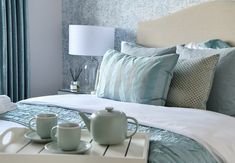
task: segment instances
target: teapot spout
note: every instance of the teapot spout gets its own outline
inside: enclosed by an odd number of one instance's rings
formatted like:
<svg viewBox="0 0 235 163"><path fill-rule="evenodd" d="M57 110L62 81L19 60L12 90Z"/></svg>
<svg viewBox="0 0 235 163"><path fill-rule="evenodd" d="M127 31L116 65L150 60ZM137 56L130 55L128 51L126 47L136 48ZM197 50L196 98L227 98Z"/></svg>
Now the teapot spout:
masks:
<svg viewBox="0 0 235 163"><path fill-rule="evenodd" d="M85 124L88 130L90 131L90 123L91 121L83 112L79 112L80 117L81 117Z"/></svg>

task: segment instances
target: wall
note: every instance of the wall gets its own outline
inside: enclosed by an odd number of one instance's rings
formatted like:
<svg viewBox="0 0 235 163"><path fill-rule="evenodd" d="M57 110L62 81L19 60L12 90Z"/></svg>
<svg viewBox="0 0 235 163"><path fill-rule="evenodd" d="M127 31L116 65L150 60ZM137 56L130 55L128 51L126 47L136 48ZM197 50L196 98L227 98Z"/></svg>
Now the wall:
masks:
<svg viewBox="0 0 235 163"><path fill-rule="evenodd" d="M209 0L62 0L62 11L63 33L63 48L64 66L63 70L64 76L64 81L63 83L64 87L68 87L71 78L68 71L70 67L74 68L82 65L87 58L86 57L72 56L68 56L68 25L71 24L96 25L105 26L111 26L116 27L115 49L120 50L120 43L122 40L129 41L135 41L136 35L137 22L145 20L153 19L161 17L186 7L204 2ZM83 82L81 82L82 87Z"/></svg>
<svg viewBox="0 0 235 163"><path fill-rule="evenodd" d="M28 18L29 40L29 44L30 66L30 91L31 97L53 94L55 94L62 86L63 75L62 70L62 34L62 0L28 0Z"/></svg>

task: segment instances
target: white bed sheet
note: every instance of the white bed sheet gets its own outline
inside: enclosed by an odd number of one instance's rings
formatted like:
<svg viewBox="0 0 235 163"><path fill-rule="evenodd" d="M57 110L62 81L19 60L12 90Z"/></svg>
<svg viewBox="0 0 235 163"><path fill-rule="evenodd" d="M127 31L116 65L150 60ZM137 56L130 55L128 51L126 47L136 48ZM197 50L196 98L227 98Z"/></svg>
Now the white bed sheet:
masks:
<svg viewBox="0 0 235 163"><path fill-rule="evenodd" d="M194 109L182 108L173 108L165 107L132 103L128 103L99 98L94 95L74 95L63 95L47 96L35 98L28 99L20 102L31 104L38 104L55 105L87 112L92 113L98 110L103 109L107 106L111 106L118 110L125 112L128 116L132 116L136 118L141 124L145 125L164 129L187 136L197 141L206 147L214 156L220 163L221 159L223 162L234 163L235 159L234 154L235 156L235 118L209 111L198 110Z"/></svg>

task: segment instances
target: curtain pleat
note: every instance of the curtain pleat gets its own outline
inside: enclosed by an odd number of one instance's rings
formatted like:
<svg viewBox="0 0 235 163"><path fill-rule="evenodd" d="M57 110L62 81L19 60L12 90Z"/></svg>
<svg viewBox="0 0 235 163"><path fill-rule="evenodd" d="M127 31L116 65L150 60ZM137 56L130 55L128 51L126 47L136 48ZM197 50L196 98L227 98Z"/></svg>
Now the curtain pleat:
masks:
<svg viewBox="0 0 235 163"><path fill-rule="evenodd" d="M1 19L0 23L2 28L0 32L1 46L0 61L0 94L5 94L11 97L13 101L18 101L27 98L29 90L28 73L27 35L26 8L26 0L1 0L0 8Z"/></svg>

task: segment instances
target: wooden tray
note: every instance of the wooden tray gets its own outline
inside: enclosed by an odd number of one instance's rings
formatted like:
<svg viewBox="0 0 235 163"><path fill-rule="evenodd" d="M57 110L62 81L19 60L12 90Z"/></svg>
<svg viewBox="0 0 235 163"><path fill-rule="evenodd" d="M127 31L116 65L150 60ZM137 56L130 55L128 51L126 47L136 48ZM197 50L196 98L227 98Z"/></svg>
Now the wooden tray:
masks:
<svg viewBox="0 0 235 163"><path fill-rule="evenodd" d="M0 136L0 162L3 163L39 163L79 163L77 162L84 163L111 163L147 163L148 156L149 140L147 133L138 133L130 139L126 139L124 143L119 145L109 146L102 146L93 141L92 140L87 130L82 130L82 135L81 139L85 141L91 142L92 147L89 151L84 154L80 155L76 154L52 154L45 150L44 147L45 144L36 144L31 141L24 138L24 134L29 130L26 128L10 128L4 132Z"/></svg>

